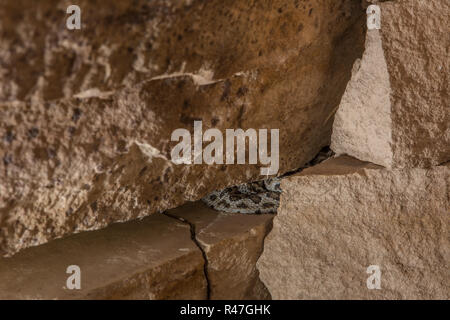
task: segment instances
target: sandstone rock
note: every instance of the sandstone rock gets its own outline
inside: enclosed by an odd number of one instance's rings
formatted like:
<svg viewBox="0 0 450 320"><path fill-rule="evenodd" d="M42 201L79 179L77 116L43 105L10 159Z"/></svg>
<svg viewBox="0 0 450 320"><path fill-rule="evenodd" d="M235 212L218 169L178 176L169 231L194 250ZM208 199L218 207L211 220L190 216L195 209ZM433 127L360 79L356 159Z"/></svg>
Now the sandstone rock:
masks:
<svg viewBox="0 0 450 320"><path fill-rule="evenodd" d="M204 262L201 252L191 240L190 227L171 218L158 214L138 221L114 225L99 231L87 232L51 242L45 245L25 250L11 258L0 259L0 299L205 299L207 294L206 281L203 270ZM69 265L78 265L81 271L81 290L67 290L66 281L70 275L65 272Z"/></svg>
<svg viewBox="0 0 450 320"><path fill-rule="evenodd" d="M259 273L256 268L256 263L262 253L264 239L271 226L273 215L248 215L220 213L209 208L202 203L194 203L169 211L172 215L185 220L195 227L196 238L205 253L207 261L207 272L210 289L210 298L216 300L249 300L270 299L270 295L266 288L259 278Z"/></svg>
<svg viewBox="0 0 450 320"><path fill-rule="evenodd" d="M113 225L101 230L85 232L22 251L13 257L0 259L0 299L208 299L270 299L270 294L259 279L256 262L262 252L263 240L267 233L273 217L272 215L251 215L223 214L208 208L200 202L190 204L136 221ZM67 266L78 265L81 271L81 290L70 290L66 288L66 281L71 274L66 274Z"/></svg>
<svg viewBox="0 0 450 320"><path fill-rule="evenodd" d="M450 257L449 217L450 207L450 164L429 169L403 169L389 170L348 157L341 157L326 161L299 174L284 179L282 183L283 192L280 207L273 223L273 231L266 237L264 251L257 265L260 272L260 276L274 299L450 299L450 274L448 268ZM379 266L381 273L381 289L368 290L366 269L372 265Z"/></svg>
<svg viewBox="0 0 450 320"><path fill-rule="evenodd" d="M442 42L447 36L450 6L447 0L409 0L407 1L391 1L377 4L381 7L381 29L368 31L366 38L366 47L362 60L355 64L352 78L348 85L336 115L333 127L332 148L337 154L346 154L388 167L427 167L440 164L450 160L450 107L448 76L450 69L448 54L448 45Z"/></svg>
<svg viewBox="0 0 450 320"><path fill-rule="evenodd" d="M332 143L331 148L338 154L350 154L360 159L369 161L389 167L393 166L392 139L392 126L389 77L382 47L379 31L368 31L365 51L362 59L355 63L352 80L348 83L347 88L335 117L333 128Z"/></svg>
<svg viewBox="0 0 450 320"><path fill-rule="evenodd" d="M122 1L105 4L101 1L80 0L82 30L67 30L65 26L69 1L18 1L1 2L0 8L0 255L10 255L22 249L77 232L102 228L112 223L134 219L176 207L187 201L197 200L212 190L260 178L259 165L176 165L170 161L171 133L178 128L192 129L195 118L203 121L204 129L280 128L280 173L297 168L311 159L321 148L329 143L332 110L338 105L354 61L362 53L364 16L359 0L302 2L279 0L268 2L214 1Z"/></svg>

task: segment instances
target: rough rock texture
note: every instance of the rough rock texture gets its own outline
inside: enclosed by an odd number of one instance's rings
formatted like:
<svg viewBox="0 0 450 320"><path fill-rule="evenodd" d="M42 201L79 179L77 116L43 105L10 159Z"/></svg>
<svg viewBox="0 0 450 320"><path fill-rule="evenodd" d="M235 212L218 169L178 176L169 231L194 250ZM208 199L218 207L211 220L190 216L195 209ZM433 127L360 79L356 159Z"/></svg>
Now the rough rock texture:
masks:
<svg viewBox="0 0 450 320"><path fill-rule="evenodd" d="M349 157L339 157L328 161L283 180L282 184L283 192L279 211L273 222L273 229L266 239L263 253L257 264L261 277L274 299L450 299L450 276L448 265L450 258L450 164L429 169L399 169L390 171ZM378 265L381 270L381 290L368 290L366 283L369 276L366 271L370 265Z"/></svg>
<svg viewBox="0 0 450 320"><path fill-rule="evenodd" d="M54 241L41 246L24 250L13 257L0 259L0 299L208 299L270 299L270 294L259 279L256 262L262 251L263 240L267 233L273 217L272 215L246 216L219 213L208 208L202 203L198 202L136 221L113 225L101 230L83 233ZM66 270L69 265L78 265L81 270L81 290L67 290L66 281L70 274L66 274ZM186 222L178 219L188 219L192 225ZM193 234L197 240L193 241Z"/></svg>
<svg viewBox="0 0 450 320"><path fill-rule="evenodd" d="M114 225L99 231L87 232L51 242L45 245L25 250L11 258L0 259L0 299L205 299L207 295L207 283L203 272L204 261L200 250L191 240L190 227L171 218L158 214L142 220ZM69 265L78 265L81 270L81 290L66 290L66 281L70 274L65 273Z"/></svg>
<svg viewBox="0 0 450 320"><path fill-rule="evenodd" d="M355 65L352 78L347 87L333 125L332 148L337 154L348 154L363 160L389 167L427 167L444 163L450 159L450 114L449 81L450 67L448 34L450 17L450 3L446 0L412 0L404 1L400 0L381 3L381 29L368 31L366 41L366 50L362 59Z"/></svg>
<svg viewBox="0 0 450 320"><path fill-rule="evenodd" d="M207 258L207 273L210 290L210 298L216 300L249 300L270 299L270 295L266 288L259 278L259 273L256 268L256 263L262 253L264 239L270 229L273 215L248 215L220 213L211 209L201 202L186 205L170 211L172 215L188 221L195 227L196 238Z"/></svg>
<svg viewBox="0 0 450 320"><path fill-rule="evenodd" d="M202 119L204 129L215 127L221 130L239 128L280 128L280 173L297 168L311 159L330 139L332 110L338 105L350 77L352 62L362 54L365 15L359 0L327 1L209 1L114 1L105 6L103 1L80 0L82 30L67 30L65 26L69 1L3 1L0 5L0 255L10 255L24 248L79 231L99 229L113 222L130 220L175 207L187 201L199 199L212 190L260 178L259 167L254 165L190 165L175 165L170 160L170 150L176 144L169 139L174 129L183 128L191 130L195 119Z"/></svg>
<svg viewBox="0 0 450 320"><path fill-rule="evenodd" d="M392 126L389 77L379 31L367 31L366 46L362 59L355 63L352 79L348 84L334 121L331 149L338 154L349 154L359 159L369 161L389 167L393 165L392 140Z"/></svg>

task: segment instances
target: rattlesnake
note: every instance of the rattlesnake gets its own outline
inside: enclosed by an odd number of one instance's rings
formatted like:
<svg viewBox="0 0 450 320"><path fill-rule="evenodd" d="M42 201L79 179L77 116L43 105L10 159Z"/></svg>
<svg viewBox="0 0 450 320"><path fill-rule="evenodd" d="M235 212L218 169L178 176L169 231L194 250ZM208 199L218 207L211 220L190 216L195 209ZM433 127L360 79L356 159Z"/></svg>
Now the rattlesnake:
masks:
<svg viewBox="0 0 450 320"><path fill-rule="evenodd" d="M296 170L277 177L230 187L212 192L201 200L209 206L218 211L230 213L257 214L276 213L280 202L281 188L280 183L282 178L299 172L306 168L313 166L333 156L333 153L328 147L321 150L317 156L307 164Z"/></svg>

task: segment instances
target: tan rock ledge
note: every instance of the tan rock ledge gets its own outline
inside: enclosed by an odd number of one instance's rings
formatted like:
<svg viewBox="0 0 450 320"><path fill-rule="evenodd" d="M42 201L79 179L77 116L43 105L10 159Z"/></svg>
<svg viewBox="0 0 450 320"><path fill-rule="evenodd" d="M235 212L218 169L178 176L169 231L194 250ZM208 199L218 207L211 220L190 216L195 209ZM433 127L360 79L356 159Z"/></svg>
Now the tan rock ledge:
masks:
<svg viewBox="0 0 450 320"><path fill-rule="evenodd" d="M205 261L201 250L191 238L191 228L189 224L163 214L156 214L142 220L113 225L98 231L86 232L50 242L44 245L24 250L13 257L0 259L0 299L206 299L208 295L208 283L205 273ZM212 279L211 297L241 299L264 299L269 297L266 289L259 280L255 264L262 250L262 241L273 216L249 216L222 214L207 208L202 203L195 203L167 212L172 216L176 214L191 219L198 224L199 242L207 244L208 272ZM73 275L66 273L68 267L73 265L80 267L80 290L67 288L67 279Z"/></svg>
<svg viewBox="0 0 450 320"><path fill-rule="evenodd" d="M283 180L280 207L273 223L273 229L266 239L263 253L257 264L261 277L274 299L450 299L450 275L448 267L450 259L450 164L429 169L415 169L389 170L348 157L335 158ZM376 288L379 283L381 289L368 289Z"/></svg>

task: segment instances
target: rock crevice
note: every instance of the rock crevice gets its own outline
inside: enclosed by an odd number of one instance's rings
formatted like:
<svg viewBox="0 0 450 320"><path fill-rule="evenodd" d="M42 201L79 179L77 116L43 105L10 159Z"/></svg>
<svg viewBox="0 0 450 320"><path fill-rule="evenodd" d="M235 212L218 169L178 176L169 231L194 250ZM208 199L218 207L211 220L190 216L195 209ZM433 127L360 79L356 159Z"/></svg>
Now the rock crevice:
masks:
<svg viewBox="0 0 450 320"><path fill-rule="evenodd" d="M191 222L184 218L177 216L166 211L167 212L161 213L169 217L182 222L188 225L190 229L191 239L196 246L201 251L203 259L203 272L205 277L206 285L206 299L209 300L211 299L211 288L209 279L208 274L208 258L205 252L203 247L199 242L197 238L196 229L196 228L195 224Z"/></svg>

